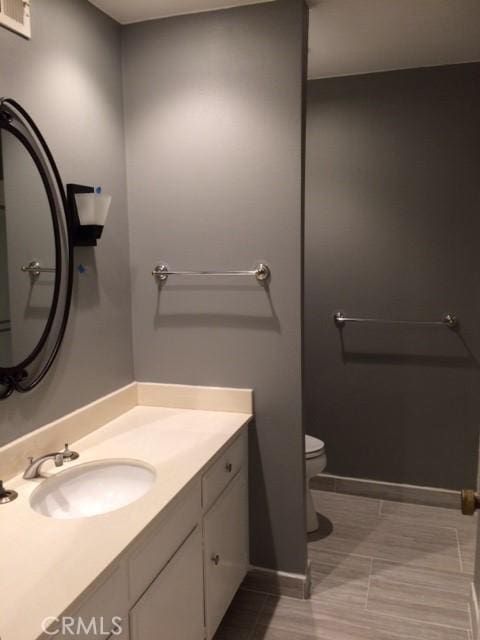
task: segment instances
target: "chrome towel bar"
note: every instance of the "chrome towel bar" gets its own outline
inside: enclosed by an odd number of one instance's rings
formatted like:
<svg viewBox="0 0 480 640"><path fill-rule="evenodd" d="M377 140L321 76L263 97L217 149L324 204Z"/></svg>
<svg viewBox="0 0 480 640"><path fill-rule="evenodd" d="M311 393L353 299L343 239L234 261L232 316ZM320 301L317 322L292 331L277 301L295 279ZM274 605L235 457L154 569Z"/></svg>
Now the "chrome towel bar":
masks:
<svg viewBox="0 0 480 640"><path fill-rule="evenodd" d="M343 328L347 322L367 323L396 324L422 326L445 326L451 329L458 327L459 322L457 316L454 314L448 313L439 321L420 321L396 320L369 318L348 317L342 312L337 312L333 315L335 324L339 328Z"/></svg>
<svg viewBox="0 0 480 640"><path fill-rule="evenodd" d="M168 278L168 276L253 276L260 282L265 282L271 277L271 271L267 264L261 263L257 264L253 270L225 271L176 271L172 270L164 263L160 263L153 269L152 274L158 281L165 282Z"/></svg>
<svg viewBox="0 0 480 640"><path fill-rule="evenodd" d="M23 265L20 270L23 272L29 273L34 276L38 276L42 273L55 273L56 269L54 268L41 267L40 262L36 261L32 261L27 265Z"/></svg>

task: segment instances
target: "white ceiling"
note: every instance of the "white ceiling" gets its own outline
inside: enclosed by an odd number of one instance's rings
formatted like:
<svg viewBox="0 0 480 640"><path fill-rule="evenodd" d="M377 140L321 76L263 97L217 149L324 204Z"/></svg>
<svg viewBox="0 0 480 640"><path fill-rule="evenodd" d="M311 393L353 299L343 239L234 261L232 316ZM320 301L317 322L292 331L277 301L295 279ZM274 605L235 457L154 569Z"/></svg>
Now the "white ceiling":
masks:
<svg viewBox="0 0 480 640"><path fill-rule="evenodd" d="M152 19L184 14L201 12L218 9L229 8L242 5L256 4L260 2L271 1L274 0L90 0L90 2L122 24L142 21Z"/></svg>
<svg viewBox="0 0 480 640"><path fill-rule="evenodd" d="M480 60L480 0L307 0L310 8L309 63L309 77L314 78L363 73L395 69L476 61ZM192 13L255 3L263 0L89 0L95 5L122 24L186 13Z"/></svg>

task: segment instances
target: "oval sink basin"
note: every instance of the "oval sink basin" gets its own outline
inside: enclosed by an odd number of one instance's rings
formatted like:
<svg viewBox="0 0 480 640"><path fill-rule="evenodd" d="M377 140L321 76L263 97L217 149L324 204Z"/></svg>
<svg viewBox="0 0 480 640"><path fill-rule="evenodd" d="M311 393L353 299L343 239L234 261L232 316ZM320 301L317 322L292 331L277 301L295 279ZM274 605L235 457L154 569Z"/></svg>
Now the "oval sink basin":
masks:
<svg viewBox="0 0 480 640"><path fill-rule="evenodd" d="M86 518L120 509L144 496L154 485L156 473L153 468L139 461L133 460L104 460L82 464L61 472L44 481L31 495L30 504L33 509L44 516L59 519L69 519Z"/></svg>

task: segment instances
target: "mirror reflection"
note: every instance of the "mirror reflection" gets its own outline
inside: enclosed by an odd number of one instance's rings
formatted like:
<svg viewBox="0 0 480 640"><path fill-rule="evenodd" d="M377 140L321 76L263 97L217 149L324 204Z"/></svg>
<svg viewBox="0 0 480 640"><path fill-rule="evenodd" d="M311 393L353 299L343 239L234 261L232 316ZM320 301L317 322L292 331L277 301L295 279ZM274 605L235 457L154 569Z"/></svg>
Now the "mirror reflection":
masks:
<svg viewBox="0 0 480 640"><path fill-rule="evenodd" d="M53 299L55 276L55 244L51 211L42 179L30 154L17 137L5 129L0 134L0 369L17 365L29 356L38 343L46 327ZM35 263L51 271L27 271L21 269Z"/></svg>

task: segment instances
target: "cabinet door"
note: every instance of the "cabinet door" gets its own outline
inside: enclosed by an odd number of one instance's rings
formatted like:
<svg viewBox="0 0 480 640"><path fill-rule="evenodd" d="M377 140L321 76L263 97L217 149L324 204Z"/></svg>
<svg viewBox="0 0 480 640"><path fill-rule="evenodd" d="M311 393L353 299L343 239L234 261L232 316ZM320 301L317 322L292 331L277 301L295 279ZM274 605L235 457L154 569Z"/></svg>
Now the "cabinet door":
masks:
<svg viewBox="0 0 480 640"><path fill-rule="evenodd" d="M113 637L119 640L128 640L129 623L128 618L128 580L126 563L120 562L96 587L86 601L82 603L80 607L60 617L59 624L55 624L45 638L49 635L57 640L71 638L82 640L105 639L111 632L115 630Z"/></svg>
<svg viewBox="0 0 480 640"><path fill-rule="evenodd" d="M202 640L204 636L203 587L202 544L200 531L196 528L187 539L130 612L130 620L131 640Z"/></svg>
<svg viewBox="0 0 480 640"><path fill-rule="evenodd" d="M212 638L220 623L231 601L247 572L249 560L248 535L248 499L246 473L243 469L224 491L204 517L205 573L205 609L208 640Z"/></svg>

